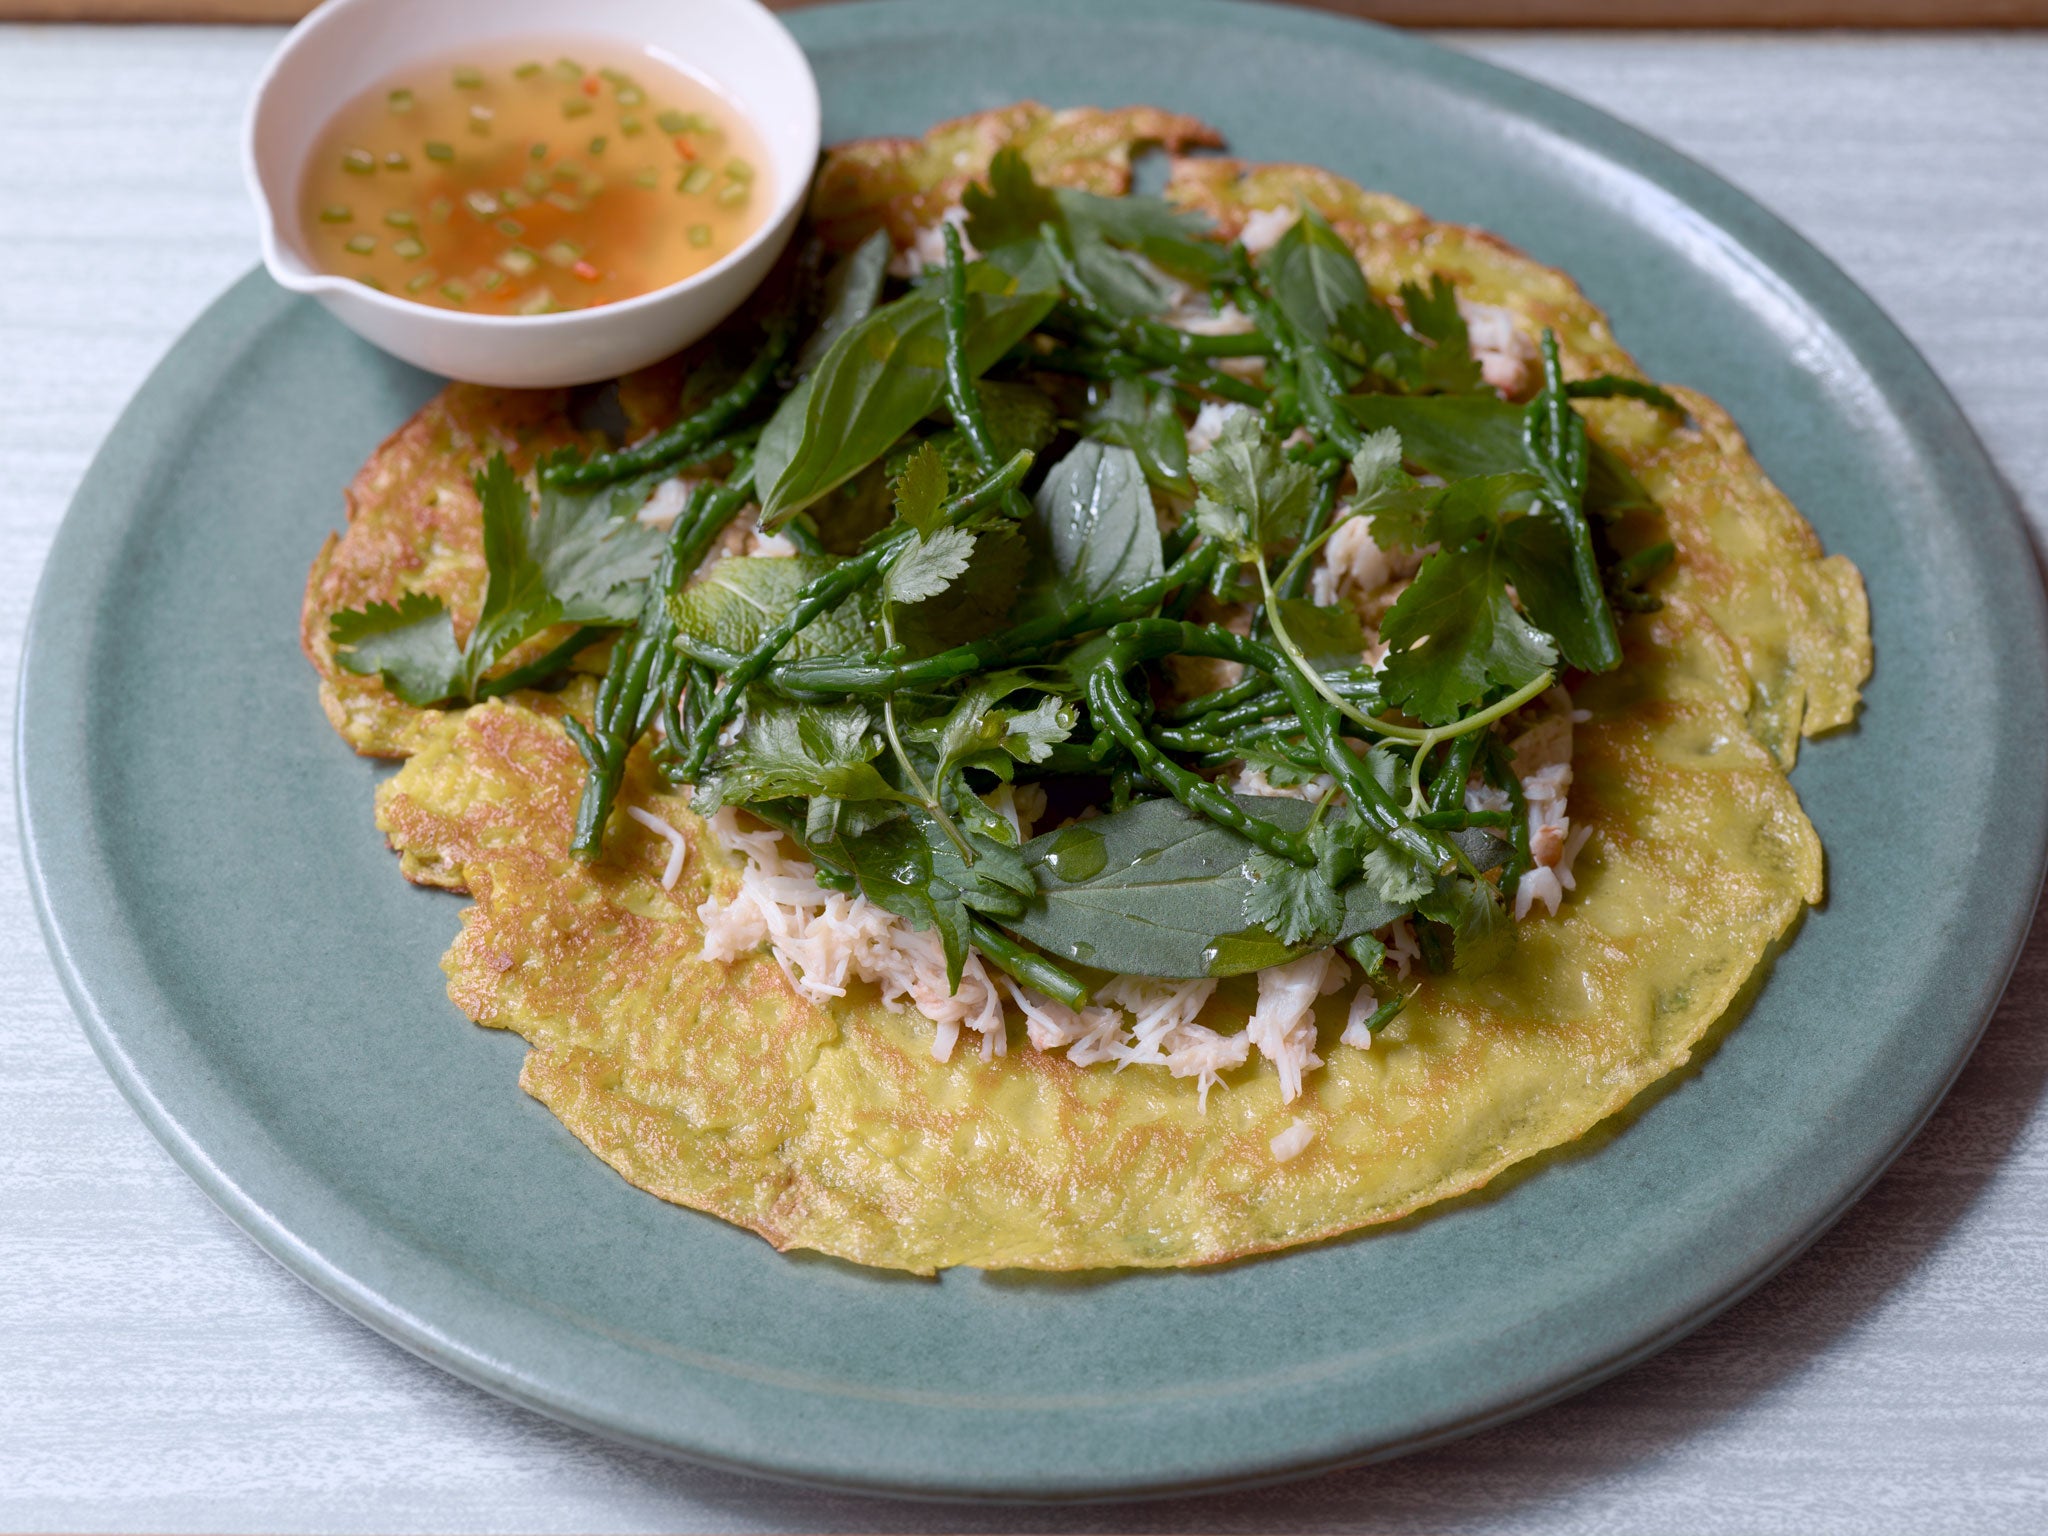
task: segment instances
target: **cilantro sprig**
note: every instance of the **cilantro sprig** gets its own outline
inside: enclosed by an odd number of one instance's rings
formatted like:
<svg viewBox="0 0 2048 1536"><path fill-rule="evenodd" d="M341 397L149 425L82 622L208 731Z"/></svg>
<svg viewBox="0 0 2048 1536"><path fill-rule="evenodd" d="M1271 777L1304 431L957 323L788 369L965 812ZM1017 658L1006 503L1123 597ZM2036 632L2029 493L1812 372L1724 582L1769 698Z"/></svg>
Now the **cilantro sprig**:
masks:
<svg viewBox="0 0 2048 1536"><path fill-rule="evenodd" d="M741 805L803 846L825 884L855 891L941 939L954 983L972 951L1046 994L1078 1005L1088 987L1061 962L1095 954L1164 975L1233 974L1333 943L1377 973L1376 928L1411 916L1430 961L1481 969L1514 942L1502 895L1529 865L1528 829L1504 739L1508 722L1568 669L1605 671L1621 661L1617 612L1651 607L1668 540L1616 559L1606 528L1655 509L1595 448L1573 400L1621 398L1679 411L1657 386L1615 377L1566 381L1555 336L1543 336L1543 386L1521 407L1486 390L1453 286L1440 277L1376 294L1340 233L1312 207L1258 260L1163 201L1045 186L1007 149L940 234L946 257L906 290L888 286L888 241L876 235L834 266L804 252L750 359L728 358L707 406L639 446L543 466L537 500L500 456L478 474L487 579L478 619L460 643L448 608L422 593L333 618L340 663L419 705L459 704L556 677L594 639L615 638L592 718L563 724L588 766L573 848L599 858L629 756L647 742L658 774L691 790L697 810ZM1312 575L1335 538L1354 548L1361 530L1414 573L1375 627ZM1039 783L1111 850L1099 872L1019 833L1001 787ZM629 517L661 475L727 463L664 533ZM799 552L709 555L759 487L761 530L780 529ZM1233 663L1243 680L1180 703L1167 698L1168 669L1183 660ZM1250 765L1313 802L1234 795L1220 773ZM1190 417L1232 407L1204 452L1190 451ZM1473 776L1508 792L1509 812L1468 808ZM1249 329L1186 325L1202 297ZM1235 629L1200 603L1235 605Z"/></svg>

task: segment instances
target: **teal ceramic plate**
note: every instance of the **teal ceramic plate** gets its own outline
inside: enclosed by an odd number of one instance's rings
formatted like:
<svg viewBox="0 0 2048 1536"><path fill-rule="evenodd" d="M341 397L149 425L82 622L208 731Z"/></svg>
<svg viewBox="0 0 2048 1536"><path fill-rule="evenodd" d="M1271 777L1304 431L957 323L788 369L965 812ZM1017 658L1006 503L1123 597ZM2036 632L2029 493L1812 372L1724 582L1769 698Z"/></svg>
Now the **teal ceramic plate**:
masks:
<svg viewBox="0 0 2048 1536"><path fill-rule="evenodd" d="M1064 1498L1219 1487L1398 1453L1543 1404L1656 1350L1760 1282L1853 1201L1926 1117L1972 1046L2020 945L2042 868L2048 648L2034 562L2009 499L1955 407L1905 340L1834 267L1747 199L1670 151L1550 91L1418 40L1297 11L1177 0L1008 4L908 1L802 11L792 22L818 65L831 137L903 131L1028 95L1059 103L1155 103L1202 115L1250 157L1311 160L1500 233L1577 276L1653 375L1700 386L1726 403L1829 546L1867 574L1880 656L1860 730L1809 748L1795 782L1828 847L1832 890L1718 1051L1604 1145L1400 1229L1210 1271L1044 1279L959 1272L925 1283L794 1255L628 1187L515 1087L521 1042L464 1024L436 967L461 903L404 886L370 819L378 768L349 754L325 725L294 636L302 580L352 470L434 387L255 276L233 289L183 339L124 416L78 495L45 575L28 646L19 737L24 835L54 954L107 1067L169 1150L263 1247L352 1314L466 1379L598 1432L727 1466L848 1487L939 1495Z"/></svg>

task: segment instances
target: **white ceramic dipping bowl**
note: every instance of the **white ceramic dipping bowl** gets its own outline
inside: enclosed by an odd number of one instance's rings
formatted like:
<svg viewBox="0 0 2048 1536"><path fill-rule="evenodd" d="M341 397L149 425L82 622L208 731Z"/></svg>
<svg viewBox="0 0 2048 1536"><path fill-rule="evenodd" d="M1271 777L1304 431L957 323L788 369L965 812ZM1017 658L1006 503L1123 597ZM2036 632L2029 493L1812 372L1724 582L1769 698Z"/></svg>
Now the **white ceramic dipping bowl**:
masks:
<svg viewBox="0 0 2048 1536"><path fill-rule="evenodd" d="M563 386L609 378L662 358L711 330L755 288L784 248L800 213L819 152L820 112L816 81L803 52L779 21L753 0L461 0L328 0L291 31L259 82L246 120L243 168L260 215L264 264L278 284L314 297L360 337L418 367L466 381L513 387ZM318 270L307 257L298 213L302 171L330 117L355 96L401 70L479 48L528 40L566 48L581 42L620 54L647 53L708 83L748 120L764 147L774 201L758 231L703 272L638 297L589 309L526 317L470 314L412 302Z"/></svg>

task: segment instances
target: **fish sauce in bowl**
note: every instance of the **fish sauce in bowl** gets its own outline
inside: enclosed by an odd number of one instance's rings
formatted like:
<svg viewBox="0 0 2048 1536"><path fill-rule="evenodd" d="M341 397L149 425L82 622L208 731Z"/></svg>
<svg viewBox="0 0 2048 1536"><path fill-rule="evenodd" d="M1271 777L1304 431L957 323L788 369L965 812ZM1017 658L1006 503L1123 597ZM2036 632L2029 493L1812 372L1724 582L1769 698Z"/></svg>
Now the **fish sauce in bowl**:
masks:
<svg viewBox="0 0 2048 1536"><path fill-rule="evenodd" d="M776 202L752 130L735 108L707 84L652 54L606 57L557 43L449 60L405 70L349 101L324 128L301 177L299 201L305 249L322 270L416 302L485 315L522 316L589 308L648 293L706 270L749 238Z"/></svg>

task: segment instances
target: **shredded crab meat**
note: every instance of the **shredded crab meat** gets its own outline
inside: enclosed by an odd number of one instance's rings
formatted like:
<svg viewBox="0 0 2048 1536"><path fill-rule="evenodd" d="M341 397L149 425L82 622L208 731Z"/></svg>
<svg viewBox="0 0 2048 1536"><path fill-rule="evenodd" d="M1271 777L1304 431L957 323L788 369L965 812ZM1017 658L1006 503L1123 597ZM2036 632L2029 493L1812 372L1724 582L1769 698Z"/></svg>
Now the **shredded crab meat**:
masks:
<svg viewBox="0 0 2048 1536"><path fill-rule="evenodd" d="M1272 248L1299 218L1299 211L1294 206L1255 210L1247 216L1239 232L1239 241L1249 254L1258 255Z"/></svg>
<svg viewBox="0 0 2048 1536"><path fill-rule="evenodd" d="M1123 1018L1117 1010L1092 1004L1076 1010L1019 985L1006 976L1002 983L1024 1015L1027 1038L1034 1048L1044 1051L1067 1049L1071 1061L1083 1066L1113 1059L1124 1038Z"/></svg>
<svg viewBox="0 0 2048 1536"><path fill-rule="evenodd" d="M978 1033L984 1060L1006 1051L1006 1023L1000 996L978 954L968 954L957 991L949 989L943 946L936 932L917 930L859 896L828 890L818 885L813 864L783 855L779 832L745 830L729 806L711 820L712 837L726 850L746 857L740 891L728 904L711 897L697 909L706 931L700 959L730 962L766 945L794 989L815 1003L844 996L853 978L877 986L883 1005L900 1012L908 1005L935 1024L933 1054L940 1061L950 1060L963 1026Z"/></svg>
<svg viewBox="0 0 2048 1536"><path fill-rule="evenodd" d="M1532 867L1519 878L1513 897L1515 918L1522 921L1539 904L1553 917L1561 907L1565 893L1576 889L1573 863L1592 833L1589 825L1572 826L1567 806L1572 783L1573 729L1586 715L1573 707L1569 694L1560 686L1544 696L1550 712L1514 738L1509 747L1525 800ZM1509 811L1512 803L1506 792L1476 780L1466 786L1465 807L1477 811Z"/></svg>
<svg viewBox="0 0 2048 1536"><path fill-rule="evenodd" d="M1318 999L1342 986L1350 968L1335 950L1322 950L1258 972L1258 1003L1244 1031L1253 1045L1278 1068L1283 1102L1291 1102L1301 1093L1303 1073L1323 1064L1314 1051L1316 1040L1314 1009Z"/></svg>
<svg viewBox="0 0 2048 1536"><path fill-rule="evenodd" d="M745 553L749 556L759 558L788 558L796 556L799 552L797 545L784 535L776 534L763 534L756 530L749 530Z"/></svg>
<svg viewBox="0 0 2048 1536"><path fill-rule="evenodd" d="M966 235L967 212L962 205L954 204L943 210L937 221L918 230L910 245L894 252L887 267L891 276L915 280L928 268L944 267L948 259L943 226L951 225L960 232L963 260L972 261L980 255Z"/></svg>
<svg viewBox="0 0 2048 1536"><path fill-rule="evenodd" d="M1299 785L1275 785L1263 769L1245 764L1236 770L1229 787L1235 793L1256 797L1296 799L1311 803L1317 802L1334 787L1334 780L1326 774L1318 774Z"/></svg>
<svg viewBox="0 0 2048 1536"><path fill-rule="evenodd" d="M1367 1022L1379 1006L1379 1000L1369 982L1361 984L1348 1010L1346 1026L1340 1037L1341 1043L1362 1050L1371 1050L1374 1038Z"/></svg>
<svg viewBox="0 0 2048 1536"><path fill-rule="evenodd" d="M1185 434L1188 452L1192 456L1206 452L1215 445L1226 423L1235 415L1246 411L1249 407L1233 402L1204 401L1199 407L1193 422L1187 429Z"/></svg>
<svg viewBox="0 0 2048 1536"><path fill-rule="evenodd" d="M1310 1121L1297 1117L1283 1130L1270 1139L1269 1149L1276 1162L1285 1163L1300 1155L1315 1139L1317 1131Z"/></svg>
<svg viewBox="0 0 2048 1536"><path fill-rule="evenodd" d="M669 847L660 883L664 890L673 890L682 870L686 854L687 845L682 833L661 817L643 807L631 806L626 808L627 816L668 843Z"/></svg>
<svg viewBox="0 0 2048 1536"><path fill-rule="evenodd" d="M1486 384L1512 399L1524 394L1534 382L1541 354L1535 341L1521 328L1513 311L1500 306L1460 297L1457 305L1466 323L1471 349Z"/></svg>
<svg viewBox="0 0 2048 1536"><path fill-rule="evenodd" d="M1256 328L1253 319L1231 302L1212 308L1206 297L1196 296L1177 305L1163 317L1169 325L1193 335L1216 336L1248 334Z"/></svg>
<svg viewBox="0 0 2048 1536"><path fill-rule="evenodd" d="M1421 954L1411 921L1404 917L1390 924L1376 934L1386 949L1387 963L1393 965L1399 978L1405 980L1410 976L1412 966L1420 960Z"/></svg>
<svg viewBox="0 0 2048 1536"><path fill-rule="evenodd" d="M646 501L634 515L636 521L643 525L665 530L671 527L685 508L691 494L703 480L682 476L673 476L656 485Z"/></svg>

